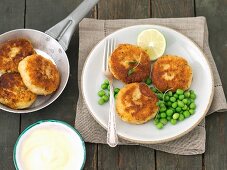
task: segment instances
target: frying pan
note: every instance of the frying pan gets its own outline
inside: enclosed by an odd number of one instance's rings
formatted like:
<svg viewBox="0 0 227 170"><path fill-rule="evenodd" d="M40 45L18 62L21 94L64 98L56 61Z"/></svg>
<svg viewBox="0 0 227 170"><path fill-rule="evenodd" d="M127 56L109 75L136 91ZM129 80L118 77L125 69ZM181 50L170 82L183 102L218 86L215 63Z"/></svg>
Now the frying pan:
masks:
<svg viewBox="0 0 227 170"><path fill-rule="evenodd" d="M56 92L51 95L45 96L39 96L35 102L32 106L26 109L20 110L15 110L0 104L0 109L10 112L17 113L27 113L36 111L41 109L47 106L57 99L64 89L67 83L69 76L70 69L69 66L69 62L67 56L65 52L67 50L69 43L77 25L81 20L96 4L99 0L84 0L75 10L64 19L44 33L37 30L31 29L19 29L10 31L0 35L0 43L2 43L12 39L19 38L24 38L29 40L33 45L37 53L53 61L56 65L61 75L61 81L59 87Z"/></svg>

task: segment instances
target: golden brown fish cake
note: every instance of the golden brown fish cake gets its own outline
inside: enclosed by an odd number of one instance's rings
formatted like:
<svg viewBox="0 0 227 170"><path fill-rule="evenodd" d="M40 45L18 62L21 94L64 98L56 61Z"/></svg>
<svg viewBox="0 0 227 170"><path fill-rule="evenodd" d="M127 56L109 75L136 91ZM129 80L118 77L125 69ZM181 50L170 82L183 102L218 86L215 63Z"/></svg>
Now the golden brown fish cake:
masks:
<svg viewBox="0 0 227 170"><path fill-rule="evenodd" d="M176 56L166 55L160 58L154 63L152 71L152 78L154 86L158 89L163 92L169 89L173 90L171 91L176 91L177 89L181 89L186 90L190 87L192 80L192 70L190 66L187 61L184 58Z"/></svg>
<svg viewBox="0 0 227 170"><path fill-rule="evenodd" d="M146 122L155 117L156 113L157 113L159 108L156 104L158 102L158 98L156 96L145 83L132 83L124 86L119 92L116 98L116 110L118 114L124 122L125 121L134 124L141 124Z"/></svg>
<svg viewBox="0 0 227 170"><path fill-rule="evenodd" d="M20 38L22 39L16 39L8 41L0 45L0 73L13 72L18 72L18 64L21 60L27 56L37 53L34 50L32 45L28 40L24 39Z"/></svg>
<svg viewBox="0 0 227 170"><path fill-rule="evenodd" d="M0 78L0 103L1 103L13 109L22 109L27 108L33 104L36 99L36 95L29 90L28 89L24 84L21 77L19 73L4 73Z"/></svg>
<svg viewBox="0 0 227 170"><path fill-rule="evenodd" d="M37 54L34 54L23 59L19 64L18 69L23 81L30 91L31 91L36 94L41 95L47 95L53 93L58 87L60 83L60 76L59 72L57 68L53 63L53 62Z"/></svg>
<svg viewBox="0 0 227 170"><path fill-rule="evenodd" d="M137 46L128 44L120 44L114 51L111 55L109 61L109 66L110 70L115 78L124 82L124 83L139 82L140 82L149 77L150 71L150 60L148 54L141 48Z"/></svg>

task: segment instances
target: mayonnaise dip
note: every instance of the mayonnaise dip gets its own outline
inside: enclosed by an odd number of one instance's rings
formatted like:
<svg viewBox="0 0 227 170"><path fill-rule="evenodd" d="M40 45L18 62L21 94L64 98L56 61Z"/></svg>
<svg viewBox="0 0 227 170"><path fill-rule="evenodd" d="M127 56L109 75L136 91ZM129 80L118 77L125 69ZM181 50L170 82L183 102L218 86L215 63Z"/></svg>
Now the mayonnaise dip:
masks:
<svg viewBox="0 0 227 170"><path fill-rule="evenodd" d="M76 170L81 168L84 162L85 156L85 151L84 144L81 140L80 136L76 132L76 131L64 123L58 122L53 122L48 121L37 124L25 132L21 137L16 147L16 163L19 170Z"/></svg>

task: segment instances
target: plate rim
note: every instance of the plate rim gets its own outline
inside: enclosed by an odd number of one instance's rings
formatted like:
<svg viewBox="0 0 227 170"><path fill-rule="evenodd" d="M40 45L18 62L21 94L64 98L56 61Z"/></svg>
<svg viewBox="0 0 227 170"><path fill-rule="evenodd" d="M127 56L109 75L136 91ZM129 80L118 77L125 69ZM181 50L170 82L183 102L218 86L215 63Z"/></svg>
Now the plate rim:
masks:
<svg viewBox="0 0 227 170"><path fill-rule="evenodd" d="M117 134L119 137L130 142L132 142L142 144L158 144L167 142L172 141L181 137L185 135L194 129L205 117L210 107L213 100L214 92L214 80L213 73L211 67L211 65L208 60L205 53L203 51L199 46L199 45L195 43L192 39L175 29L171 28L170 27L156 24L138 24L136 25L128 26L118 29L101 39L91 50L87 56L87 57L84 63L81 75L81 81L80 86L81 84L82 101L83 99L85 103L89 111L89 112L95 120L100 126L106 130L107 130L107 127L104 126L95 116L95 115L90 109L86 100L85 99L83 83L85 68L86 65L88 61L91 56L91 54L98 45L105 39L111 35L117 32L122 30L127 29L134 27L150 26L151 27L160 27L166 29L168 29L179 34L185 38L190 42L196 46L197 48L201 53L209 69L210 74L211 78L211 87L212 87L211 91L211 95L210 95L208 104L202 116L197 120L195 124L188 129L177 135L166 139L145 141L128 138L124 136Z"/></svg>

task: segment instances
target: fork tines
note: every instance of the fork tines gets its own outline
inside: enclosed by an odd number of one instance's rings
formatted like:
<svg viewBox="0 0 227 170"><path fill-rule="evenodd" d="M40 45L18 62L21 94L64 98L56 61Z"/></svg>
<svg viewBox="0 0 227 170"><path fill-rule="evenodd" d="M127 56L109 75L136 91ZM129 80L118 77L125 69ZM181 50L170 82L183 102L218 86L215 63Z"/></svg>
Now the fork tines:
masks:
<svg viewBox="0 0 227 170"><path fill-rule="evenodd" d="M111 54L114 50L116 45L116 39L114 38L110 38L105 40L104 49L103 63L104 69L103 67L104 71L106 71L108 70L108 59Z"/></svg>

